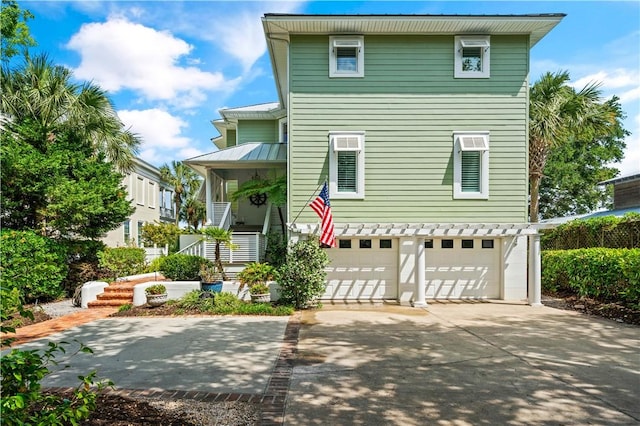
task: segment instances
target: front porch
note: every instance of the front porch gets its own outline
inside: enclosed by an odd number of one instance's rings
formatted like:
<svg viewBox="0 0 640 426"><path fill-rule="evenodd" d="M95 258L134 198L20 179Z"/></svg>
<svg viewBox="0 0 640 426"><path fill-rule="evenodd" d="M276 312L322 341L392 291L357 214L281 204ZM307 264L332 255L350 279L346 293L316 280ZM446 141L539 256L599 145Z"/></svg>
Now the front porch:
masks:
<svg viewBox="0 0 640 426"><path fill-rule="evenodd" d="M280 213L266 193L250 198L233 200L232 195L246 182L259 180L268 181L286 175L286 145L278 143L246 143L189 159L183 162L205 177L205 181L199 197L206 204L206 226L213 226L233 231L232 241L238 247L232 251L221 245L221 257L227 274L231 276L240 271L246 263L264 260L268 233L273 232L281 232ZM180 252L204 257L210 260L214 259L215 244L211 242L199 241L199 235L181 237Z"/></svg>

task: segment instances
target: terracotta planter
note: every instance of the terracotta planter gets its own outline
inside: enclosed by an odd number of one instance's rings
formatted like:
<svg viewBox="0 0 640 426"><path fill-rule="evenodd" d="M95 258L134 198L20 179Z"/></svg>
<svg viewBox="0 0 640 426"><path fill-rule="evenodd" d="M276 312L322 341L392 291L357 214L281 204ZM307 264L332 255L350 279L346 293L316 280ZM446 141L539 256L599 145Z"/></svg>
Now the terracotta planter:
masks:
<svg viewBox="0 0 640 426"><path fill-rule="evenodd" d="M162 305L166 303L168 299L168 295L169 294L166 293L162 294L157 294L151 295L147 294L146 296L147 300L147 304L153 307L161 306Z"/></svg>

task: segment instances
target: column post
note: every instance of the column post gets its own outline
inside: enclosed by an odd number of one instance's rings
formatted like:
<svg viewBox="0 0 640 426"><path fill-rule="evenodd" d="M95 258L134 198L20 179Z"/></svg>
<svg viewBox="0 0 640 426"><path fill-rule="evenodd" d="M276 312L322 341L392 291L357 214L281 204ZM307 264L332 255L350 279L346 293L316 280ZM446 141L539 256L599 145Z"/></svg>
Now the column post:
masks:
<svg viewBox="0 0 640 426"><path fill-rule="evenodd" d="M425 271L426 267L425 238L417 238L416 242L415 283L415 296L412 305L415 307L427 307L425 291Z"/></svg>
<svg viewBox="0 0 640 426"><path fill-rule="evenodd" d="M206 224L211 226L212 222L213 211L212 200L212 190L213 184L212 180L214 176L210 169L206 169L205 186L205 192L206 214Z"/></svg>
<svg viewBox="0 0 640 426"><path fill-rule="evenodd" d="M528 294L528 301L531 306L537 307L542 306L541 299L541 253L540 234L536 233L529 236L529 271Z"/></svg>

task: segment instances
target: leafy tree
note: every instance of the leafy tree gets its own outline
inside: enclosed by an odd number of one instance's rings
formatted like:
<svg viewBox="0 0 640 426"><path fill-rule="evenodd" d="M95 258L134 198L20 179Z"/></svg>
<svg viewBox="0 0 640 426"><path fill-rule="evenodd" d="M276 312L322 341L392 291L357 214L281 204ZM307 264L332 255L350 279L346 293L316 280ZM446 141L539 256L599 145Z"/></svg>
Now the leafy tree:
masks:
<svg viewBox="0 0 640 426"><path fill-rule="evenodd" d="M6 62L19 53L19 48L27 49L36 45L35 41L31 36L27 21L35 16L28 10L21 10L16 0L2 0L0 12L0 26L2 62Z"/></svg>
<svg viewBox="0 0 640 426"><path fill-rule="evenodd" d="M196 172L179 161L172 161L170 167L167 163L160 167L161 178L174 188L174 200L177 212L175 225L179 225L181 215L184 216L183 211L183 204L199 189L202 180Z"/></svg>
<svg viewBox="0 0 640 426"><path fill-rule="evenodd" d="M157 222L153 223L147 223L142 226L142 241L148 244L162 246L169 245L169 252L175 251L178 245L178 239L181 233L180 229L174 223L166 223Z"/></svg>
<svg viewBox="0 0 640 426"><path fill-rule="evenodd" d="M87 140L78 140L78 136L67 131L57 133L56 142L42 142L42 130L37 123L27 122L20 126L14 125L14 133L5 132L1 136L1 155L0 184L2 199L0 210L4 227L17 230L36 229L41 235L57 238L98 238L108 231L115 228L131 214L133 210L126 198L126 189L121 185L122 175L114 171L111 164L104 162L101 156L93 157L91 145Z"/></svg>
<svg viewBox="0 0 640 426"><path fill-rule="evenodd" d="M72 134L81 141L90 143L93 157L108 160L120 171L130 171L140 142L136 136L124 128L107 94L99 87L91 83L77 84L72 82L72 74L70 70L62 66L53 65L44 54L34 58L26 57L23 64L14 68L5 63L2 67L1 79L2 83L2 100L0 106L2 125L10 132L16 132L16 128L27 122L33 123L38 132L38 139L32 141L35 148L42 150L46 144L57 143L61 134Z"/></svg>
<svg viewBox="0 0 640 426"><path fill-rule="evenodd" d="M530 90L529 129L529 157L530 201L530 222L539 222L539 200L540 184L548 157L554 149L573 140L583 140L591 145L596 140L615 134L620 128L621 111L616 111L609 102L601 104L599 85L592 83L577 91L569 85L569 74L565 71L554 74L546 73Z"/></svg>
<svg viewBox="0 0 640 426"><path fill-rule="evenodd" d="M603 105L604 108L610 108L610 112L615 118L610 126L605 127L605 134L599 135L594 135L592 139L578 137L559 145L549 153L540 188L540 215L545 218L587 213L599 208L611 207L611 187L599 187L597 183L617 176L618 169L606 165L622 160L625 146L624 137L629 133L621 127L620 119L624 116L616 96Z"/></svg>

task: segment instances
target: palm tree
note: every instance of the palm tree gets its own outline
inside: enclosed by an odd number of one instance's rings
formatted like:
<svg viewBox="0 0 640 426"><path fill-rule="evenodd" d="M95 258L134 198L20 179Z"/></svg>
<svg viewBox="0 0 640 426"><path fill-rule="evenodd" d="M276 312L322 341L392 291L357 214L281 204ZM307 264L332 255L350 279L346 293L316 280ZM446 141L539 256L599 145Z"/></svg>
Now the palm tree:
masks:
<svg viewBox="0 0 640 426"><path fill-rule="evenodd" d="M184 219L187 221L188 225L192 226L194 231L196 231L200 225L204 225L206 218L206 207L204 203L197 198L196 194L192 194L187 200L184 205Z"/></svg>
<svg viewBox="0 0 640 426"><path fill-rule="evenodd" d="M227 277L224 271L221 260L220 247L222 243L231 250L235 249L236 245L232 243L232 230L227 230L217 227L207 227L202 229L200 233L203 235L202 239L208 241L213 241L215 244L215 258L214 262L219 273L221 273L223 280L227 280Z"/></svg>
<svg viewBox="0 0 640 426"><path fill-rule="evenodd" d="M566 71L555 73L546 73L532 87L530 93L529 126L529 169L530 191L530 221L536 223L539 219L539 195L540 183L549 153L554 147L567 142L577 137L588 138L602 133L606 127L610 127L613 117L609 108L600 103L600 95L599 84L590 83L578 92L568 84L570 77Z"/></svg>
<svg viewBox="0 0 640 426"><path fill-rule="evenodd" d="M183 205L199 188L201 184L201 178L196 172L179 161L172 161L170 166L166 164L160 167L161 179L163 180L174 188L174 202L176 206L176 225L179 225L180 217Z"/></svg>
<svg viewBox="0 0 640 426"><path fill-rule="evenodd" d="M91 143L95 155L102 155L121 172L131 171L140 142L137 136L125 129L105 91L91 83L76 84L72 82L72 72L63 66L53 65L44 54L33 58L26 56L23 64L15 69L10 68L9 64L3 64L1 73L2 91L0 110L3 125L8 131L12 131L12 126L21 124L27 121L36 124L42 135L41 145L54 142L57 134L66 131L78 135L80 139Z"/></svg>

